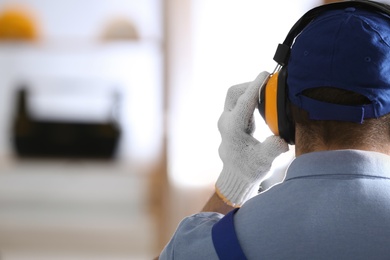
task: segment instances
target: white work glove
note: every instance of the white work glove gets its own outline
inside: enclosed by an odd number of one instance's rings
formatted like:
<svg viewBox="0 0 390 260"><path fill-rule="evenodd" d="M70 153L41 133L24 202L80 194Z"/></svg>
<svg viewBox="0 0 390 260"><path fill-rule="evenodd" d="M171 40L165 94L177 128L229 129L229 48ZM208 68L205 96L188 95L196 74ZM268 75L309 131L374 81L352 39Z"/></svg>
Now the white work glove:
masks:
<svg viewBox="0 0 390 260"><path fill-rule="evenodd" d="M222 139L219 149L219 155L223 163L223 169L216 183L216 194L228 204L235 207L241 206L247 200L255 195L261 182L270 170L273 160L282 153L288 151L288 144L278 136L271 136L261 143L252 136L255 130L254 111L258 103L259 93L259 89L269 76L268 72L261 72L253 82L245 83L231 87L228 91L225 102L224 110L218 122L218 126Z"/></svg>

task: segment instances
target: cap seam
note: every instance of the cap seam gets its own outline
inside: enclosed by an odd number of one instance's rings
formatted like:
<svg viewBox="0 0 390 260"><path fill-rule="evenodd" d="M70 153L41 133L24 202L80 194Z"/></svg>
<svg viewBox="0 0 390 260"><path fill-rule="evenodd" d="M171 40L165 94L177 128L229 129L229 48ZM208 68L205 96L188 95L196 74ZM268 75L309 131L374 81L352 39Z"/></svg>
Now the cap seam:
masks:
<svg viewBox="0 0 390 260"><path fill-rule="evenodd" d="M330 71L331 75L328 75L328 78L332 78L333 80L334 72L334 59L336 51L336 44L338 37L339 39L341 28L346 25L351 16L349 16L345 19L344 19L342 23L340 23L336 34L335 35L333 39L332 50L331 56L331 60L330 65L331 67ZM332 83L333 85L333 82Z"/></svg>
<svg viewBox="0 0 390 260"><path fill-rule="evenodd" d="M387 41L383 38L381 33L379 32L377 28L374 27L365 20L367 19L360 19L369 27L370 27L381 40L386 46L390 47L390 46Z"/></svg>

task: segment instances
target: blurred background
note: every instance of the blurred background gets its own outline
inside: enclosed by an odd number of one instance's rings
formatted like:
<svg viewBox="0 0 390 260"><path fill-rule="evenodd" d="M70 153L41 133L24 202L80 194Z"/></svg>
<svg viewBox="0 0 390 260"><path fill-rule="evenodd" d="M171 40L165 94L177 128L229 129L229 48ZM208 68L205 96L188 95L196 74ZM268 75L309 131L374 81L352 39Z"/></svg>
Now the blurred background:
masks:
<svg viewBox="0 0 390 260"><path fill-rule="evenodd" d="M213 185L222 167L218 154L220 139L217 127L217 121L222 110L227 89L234 84L253 80L259 72L266 70L272 72L276 65L272 59L278 43L282 42L295 21L310 8L328 1L314 0L276 0L268 1L246 0L109 0L0 0L0 260L41 259L152 259L160 252L183 217L198 211L213 192ZM271 134L259 116L256 136L261 140ZM288 158L281 157L275 164L273 171L287 162Z"/></svg>

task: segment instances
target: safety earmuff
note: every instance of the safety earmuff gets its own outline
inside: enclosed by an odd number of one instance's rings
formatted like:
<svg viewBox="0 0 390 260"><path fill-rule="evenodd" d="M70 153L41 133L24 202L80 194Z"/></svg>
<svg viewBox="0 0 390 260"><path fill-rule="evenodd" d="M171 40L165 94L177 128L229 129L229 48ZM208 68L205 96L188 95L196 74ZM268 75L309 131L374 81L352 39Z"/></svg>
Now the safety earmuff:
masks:
<svg viewBox="0 0 390 260"><path fill-rule="evenodd" d="M289 105L286 91L285 80L287 71L285 67L281 67L281 69L271 74L267 82L261 87L259 100L259 104L258 108L261 115L267 124L270 129L274 134L283 138L287 143L291 144L295 144L295 125L291 118L292 118Z"/></svg>
<svg viewBox="0 0 390 260"><path fill-rule="evenodd" d="M313 8L304 14L294 25L290 30L283 43L278 45L274 58L278 65L274 71L260 89L258 108L259 112L270 129L274 134L279 136L285 140L288 144L295 144L295 123L292 117L289 104L287 80L288 74L288 62L291 48L295 39L306 26L321 13L329 10L340 9L351 7L361 7L367 10L384 13L390 16L390 9L388 5L381 3L366 0L353 0L351 1L339 2L327 4Z"/></svg>

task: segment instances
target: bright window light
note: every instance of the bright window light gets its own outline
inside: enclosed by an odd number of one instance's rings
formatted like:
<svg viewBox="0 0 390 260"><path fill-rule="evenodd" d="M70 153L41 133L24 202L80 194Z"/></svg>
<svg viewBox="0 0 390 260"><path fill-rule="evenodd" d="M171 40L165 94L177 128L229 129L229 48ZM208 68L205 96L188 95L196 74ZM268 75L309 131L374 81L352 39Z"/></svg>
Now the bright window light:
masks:
<svg viewBox="0 0 390 260"><path fill-rule="evenodd" d="M183 70L191 69L188 80L177 86L178 91L174 91L172 99L172 108L169 126L169 176L174 185L195 186L213 185L222 168L222 164L218 154L218 148L221 140L217 127L217 121L223 109L225 96L229 87L236 84L253 80L259 72L264 71L272 72L276 65L272 59L278 43L282 42L293 24L303 13L319 2L314 0L288 1L269 1L247 0L243 1L227 0L200 1L192 1L191 18L188 34L182 36L191 39L190 53L181 57L180 62L185 64L186 60L189 64ZM271 133L256 111L257 127L256 137L262 140ZM181 71L175 71L174 75L182 75Z"/></svg>

